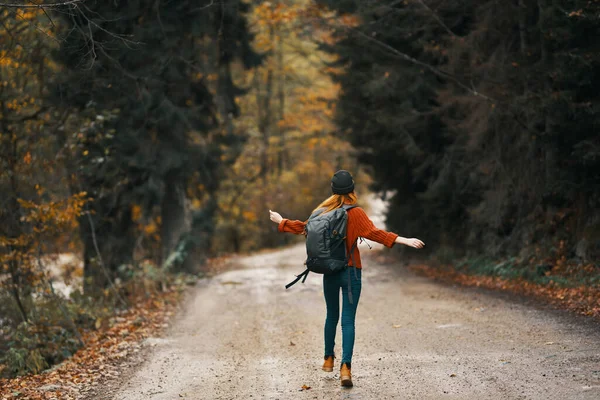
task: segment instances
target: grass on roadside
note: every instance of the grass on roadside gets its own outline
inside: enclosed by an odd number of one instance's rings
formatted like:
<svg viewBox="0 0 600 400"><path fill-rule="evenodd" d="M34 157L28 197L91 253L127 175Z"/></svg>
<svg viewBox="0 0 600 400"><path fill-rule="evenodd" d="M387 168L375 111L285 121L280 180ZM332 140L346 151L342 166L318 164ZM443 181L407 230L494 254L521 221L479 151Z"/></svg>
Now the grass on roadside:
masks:
<svg viewBox="0 0 600 400"><path fill-rule="evenodd" d="M116 285L114 290L107 288L103 293L92 298L83 294L80 288L73 290L68 297L49 291L44 285L32 286L32 292L23 304L28 311L27 320L21 318L13 298L6 293L0 293L0 315L4 315L0 323L0 378L13 378L29 374L37 374L70 358L83 347L87 346L86 337L96 332L102 332L110 329L119 321L133 310L138 310L141 305L151 305L153 300L159 302L172 297L170 293L180 291L187 284L197 282L198 276L183 274L167 274L149 263L132 271L132 276Z"/></svg>
<svg viewBox="0 0 600 400"><path fill-rule="evenodd" d="M592 263L582 263L576 259L568 260L563 256L556 258L548 257L543 259L532 257L525 259L513 257L497 260L484 256L480 256L450 261L447 257L442 264L440 257L427 264L412 265L410 268L419 274L448 283L456 283L466 286L473 286L496 290L500 290L538 298L561 308L567 308L575 312L600 319L600 265Z"/></svg>

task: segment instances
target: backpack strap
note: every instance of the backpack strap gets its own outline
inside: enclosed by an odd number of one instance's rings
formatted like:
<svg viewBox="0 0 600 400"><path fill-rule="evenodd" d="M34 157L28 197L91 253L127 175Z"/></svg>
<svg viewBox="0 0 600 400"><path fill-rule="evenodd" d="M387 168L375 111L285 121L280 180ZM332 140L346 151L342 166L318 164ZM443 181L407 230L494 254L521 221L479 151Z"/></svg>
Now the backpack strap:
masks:
<svg viewBox="0 0 600 400"><path fill-rule="evenodd" d="M350 253L350 257L346 259L348 260L350 258L352 261L352 266L354 269L355 277L357 277L356 268L356 264L354 256L354 251L357 247L358 243L359 242L355 241L351 248ZM348 296L350 304L354 304L353 301L353 296L351 286L350 268L348 266Z"/></svg>
<svg viewBox="0 0 600 400"><path fill-rule="evenodd" d="M302 279L302 283L304 283L307 277L309 272L310 272L308 268L300 274L296 276L296 279L295 279L284 287L287 289L295 284L301 279Z"/></svg>
<svg viewBox="0 0 600 400"><path fill-rule="evenodd" d="M356 240L351 247L349 258L348 255L346 256L347 262L350 258L352 260L352 264L354 269L355 277L357 277L356 268L356 263L354 257L354 252L357 247L358 243ZM350 304L354 304L353 301L353 297L351 285L350 269L348 267L348 296ZM351 209L357 207L357 205L352 205L344 204L342 207L346 212Z"/></svg>

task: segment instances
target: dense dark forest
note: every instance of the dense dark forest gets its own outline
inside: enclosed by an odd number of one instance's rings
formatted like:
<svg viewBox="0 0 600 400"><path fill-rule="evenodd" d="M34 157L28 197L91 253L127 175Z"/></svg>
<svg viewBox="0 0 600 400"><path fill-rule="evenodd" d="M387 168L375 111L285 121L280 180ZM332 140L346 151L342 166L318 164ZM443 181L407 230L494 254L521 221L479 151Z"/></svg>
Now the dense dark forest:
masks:
<svg viewBox="0 0 600 400"><path fill-rule="evenodd" d="M593 1L541 0L479 1L460 0L220 1L125 1L68 0L0 3L0 376L36 373L73 355L85 343L88 333L100 329L143 299L159 297L184 281L198 279L208 258L288 244L266 218L269 207L293 218L305 218L316 204L330 193L329 178L337 168L353 170L364 193L367 186L389 199L388 228L424 240L431 257L446 264L477 260L511 260L507 269L528 262L540 275L585 272L594 278L585 283L599 285L600 227L600 137L598 133L600 73L600 3Z"/></svg>
<svg viewBox="0 0 600 400"><path fill-rule="evenodd" d="M338 64L347 68L335 77L341 86L337 117L339 132L356 147L361 162L368 166L376 181L374 189L393 192L388 219L391 228L425 238L433 251L451 256L482 253L493 257L512 255L524 257L549 253L586 262L600 257L600 156L599 112L600 58L598 51L600 5L587 1L414 1L325 1L331 8L360 17L356 25L340 27L336 33L337 41L326 49L340 56Z"/></svg>
<svg viewBox="0 0 600 400"><path fill-rule="evenodd" d="M69 355L82 342L76 326L84 328L100 318L89 299L102 299L101 304L124 306L146 276L154 276L157 285L165 287L167 273L196 269L189 254L207 254L196 248L208 249L215 221L216 193L225 170L240 154L244 136L235 133L231 121L240 114L235 98L243 92L232 81L232 63L243 71L258 66L262 57L251 48L252 37L245 18L251 6L236 0L215 8L195 1L159 2L152 1L130 2L67 1L59 3L45 2L46 8L2 6L2 66L3 84L0 96L1 194L0 228L3 295L10 301L1 307L0 329L6 324L8 334L0 347L2 360L9 364L8 374L37 371ZM54 260L46 256L71 249L80 254L83 261L81 301L77 309L66 310L45 269ZM193 211L185 205L191 196L199 203ZM142 267L140 259L153 260L153 267Z"/></svg>

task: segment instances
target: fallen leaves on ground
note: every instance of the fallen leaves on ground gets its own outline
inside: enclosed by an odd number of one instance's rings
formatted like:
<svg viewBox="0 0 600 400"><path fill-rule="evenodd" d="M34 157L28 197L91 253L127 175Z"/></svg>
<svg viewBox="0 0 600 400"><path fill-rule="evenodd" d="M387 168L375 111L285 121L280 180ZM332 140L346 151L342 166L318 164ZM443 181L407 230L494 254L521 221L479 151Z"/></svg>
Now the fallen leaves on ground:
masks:
<svg viewBox="0 0 600 400"><path fill-rule="evenodd" d="M570 287L562 287L555 284L542 285L521 279L507 279L478 275L470 275L460 272L449 266L437 268L422 264L409 267L420 275L450 283L456 283L466 286L482 287L487 289L498 290L539 298L556 306L567 309L585 315L600 319L600 288L584 286Z"/></svg>
<svg viewBox="0 0 600 400"><path fill-rule="evenodd" d="M177 304L181 291L172 290L139 302L130 309L114 318L112 326L98 330L85 332L83 336L86 345L69 359L53 368L40 374L23 376L12 379L0 379L0 399L29 399L33 400L48 399L72 399L81 398L98 387L101 382L107 379L119 377L119 365L127 356L140 351L144 339L158 334L165 327Z"/></svg>
<svg viewBox="0 0 600 400"><path fill-rule="evenodd" d="M239 268L239 264L237 261L244 256L240 255L235 254L229 255L212 258L208 259L205 265L202 266L202 272L208 276L211 277Z"/></svg>
<svg viewBox="0 0 600 400"><path fill-rule="evenodd" d="M240 285L244 284L242 282L232 281L225 281L220 283L223 285Z"/></svg>

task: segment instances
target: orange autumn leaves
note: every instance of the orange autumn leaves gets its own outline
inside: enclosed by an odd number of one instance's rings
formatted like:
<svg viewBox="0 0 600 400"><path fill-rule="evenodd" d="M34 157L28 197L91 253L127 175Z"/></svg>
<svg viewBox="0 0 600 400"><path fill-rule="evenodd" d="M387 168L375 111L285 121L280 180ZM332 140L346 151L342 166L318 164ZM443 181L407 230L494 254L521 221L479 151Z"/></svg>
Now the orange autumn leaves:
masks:
<svg viewBox="0 0 600 400"><path fill-rule="evenodd" d="M413 265L411 269L422 275L449 283L456 283L466 286L480 287L488 289L505 291L521 295L536 297L561 308L565 308L578 313L600 319L600 287L583 285L571 287L562 287L552 282L546 285L532 282L521 278L517 279L507 279L496 277L466 274L458 271L450 266L435 268L428 265Z"/></svg>
<svg viewBox="0 0 600 400"><path fill-rule="evenodd" d="M270 237L272 226L264 226L264 209L267 204L275 208L286 207L281 211L300 217L310 212L314 206L327 192L329 175L341 164L350 169L355 167L350 145L336 134L335 116L339 85L333 81L331 74L343 72L342 68L332 66L338 59L319 48L319 44L334 39L332 24L353 22L309 1L273 2L257 4L249 14L248 22L254 36L253 47L264 56L262 64L253 71L245 71L236 75L236 83L242 87L250 88L247 94L237 100L242 114L236 121L236 128L249 136L240 156L228 171L227 179L222 182L219 194L219 213L215 248L219 251L245 251L278 244L280 239Z"/></svg>
<svg viewBox="0 0 600 400"><path fill-rule="evenodd" d="M35 260L38 255L39 251L43 249L47 240L51 240L65 231L75 229L78 223L78 219L81 214L86 203L90 200L85 192L81 192L62 200L37 203L29 200L19 199L17 201L21 209L21 222L25 223L32 228L15 237L0 236L0 248L7 250L0 253L0 263L4 270L9 270L8 265L12 262L18 262L21 269L34 268Z"/></svg>
<svg viewBox="0 0 600 400"><path fill-rule="evenodd" d="M283 3L275 3L267 1L255 7L253 13L256 18L256 24L259 26L268 26L276 24L283 24L293 22L299 15L302 11L304 7L297 4L288 5Z"/></svg>
<svg viewBox="0 0 600 400"><path fill-rule="evenodd" d="M86 192L79 192L65 199L57 201L51 201L43 203L38 203L28 200L18 199L19 204L23 210L27 210L21 218L22 221L32 224L34 233L39 233L46 232L55 233L54 230L73 229L77 227L77 218L82 214L85 204L91 200L88 196Z"/></svg>
<svg viewBox="0 0 600 400"><path fill-rule="evenodd" d="M255 7L251 17L255 39L254 45L258 51L269 55L258 72L263 79L268 78L268 71L273 71L285 88L278 89L285 98L285 109L281 111L276 124L280 130L287 132L287 136L295 138L299 135L309 136L316 132L331 132L335 130L333 119L335 112L335 105L340 86L330 80L330 74L338 69L331 67L331 63L335 62L335 58L318 49L318 45L326 36L331 38L332 30L330 25L339 23L340 18L348 24L355 23L349 20L356 17L346 16L339 17L324 7L310 2L298 1L291 4L265 2ZM272 52L282 52L283 65L277 65L278 59ZM274 104L281 99L276 97Z"/></svg>
<svg viewBox="0 0 600 400"><path fill-rule="evenodd" d="M322 43L333 44L336 40L332 34L334 29L341 26L353 28L359 25L360 21L358 15L348 14L339 15L326 7L315 2L300 0L287 5L282 2L269 1L264 2L254 8L253 15L256 26L260 29L255 41L255 45L259 51L268 51L273 49L273 43L269 36L279 28L284 28L293 38L302 35L308 35ZM306 33L304 27L311 27Z"/></svg>
<svg viewBox="0 0 600 400"><path fill-rule="evenodd" d="M290 113L286 114L283 119L277 121L280 128L287 129L296 129L301 130L306 134L322 131L332 132L335 128L333 121L335 110L335 103L339 89L339 85L331 83L330 85L324 87L308 88L299 88L295 90L296 100Z"/></svg>
<svg viewBox="0 0 600 400"><path fill-rule="evenodd" d="M80 350L71 358L52 370L42 374L32 374L12 379L0 379L0 399L17 398L25 398L33 400L50 399L76 399L85 396L95 397L101 395L93 390L100 389L97 385L105 379L117 376L120 372L120 361L141 350L141 341L160 332L173 313L181 292L178 290L156 293L153 298L142 301L126 312L108 321L99 321L101 326L99 330L90 330L82 335L87 347Z"/></svg>

